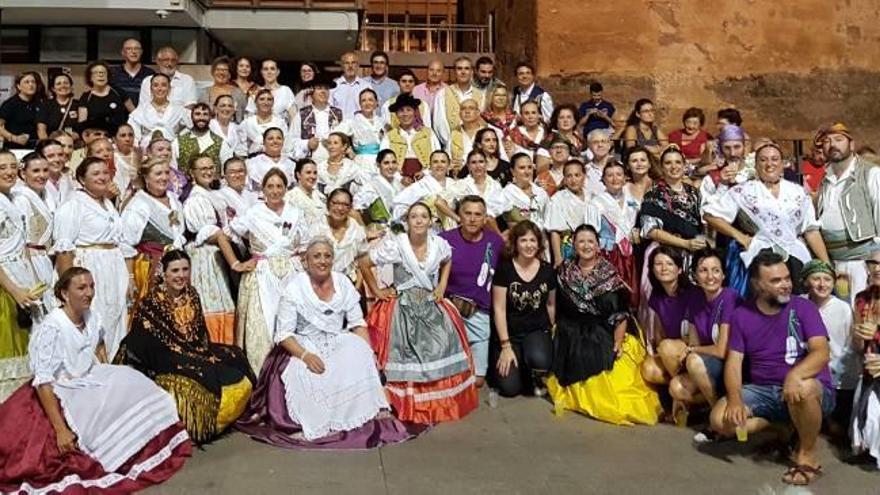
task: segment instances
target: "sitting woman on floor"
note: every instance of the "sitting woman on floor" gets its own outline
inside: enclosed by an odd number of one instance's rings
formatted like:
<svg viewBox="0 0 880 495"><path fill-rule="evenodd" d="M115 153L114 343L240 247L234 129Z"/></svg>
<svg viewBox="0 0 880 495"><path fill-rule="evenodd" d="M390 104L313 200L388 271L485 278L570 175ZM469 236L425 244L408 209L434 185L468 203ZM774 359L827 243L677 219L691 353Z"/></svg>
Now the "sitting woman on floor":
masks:
<svg viewBox="0 0 880 495"><path fill-rule="evenodd" d="M325 237L316 237L308 244L304 257L305 273L297 273L284 289L273 339L276 345L267 358L248 411L236 425L239 430L258 440L284 448L318 448L363 449L404 441L423 431L424 427L403 424L388 413L389 407L375 363L360 305L359 295L350 280L343 274L333 271L333 242Z"/></svg>
<svg viewBox="0 0 880 495"><path fill-rule="evenodd" d="M64 272L55 286L55 295L62 304L39 323L31 336L29 352L34 381L20 387L0 408L0 490L4 493L26 491L80 493L99 491L130 493L166 480L179 470L191 452L191 443L178 417L173 398L137 371L127 367L106 364L106 354L103 341L104 329L101 318L90 309L95 293L95 283L90 271L80 267L73 267Z"/></svg>
<svg viewBox="0 0 880 495"><path fill-rule="evenodd" d="M627 332L635 329L628 307L629 293L612 264L600 255L598 234L592 226L582 224L574 232L575 259L564 261L558 272L557 307L557 328L552 369L553 373L547 381L548 391L558 416L566 409L579 412L599 420L619 425L656 424L661 407L658 397L645 383L639 373L639 367L646 355L645 348L639 338Z"/></svg>
<svg viewBox="0 0 880 495"><path fill-rule="evenodd" d="M236 420L245 409L253 385L256 381L244 354L239 347L211 343L199 294L191 283L191 262L189 256L181 250L171 250L163 256L161 282L151 289L137 308L130 331L121 344L116 361L121 364L128 364L152 379L175 398L178 412L192 439L199 444L210 441Z"/></svg>
<svg viewBox="0 0 880 495"><path fill-rule="evenodd" d="M739 300L737 292L733 289L722 285L726 277L720 253L709 248L694 252L693 265L694 278L699 290L688 291L684 299L686 332L684 339L687 345L680 355L679 361L682 372L670 381L669 392L673 399L673 415L678 423L686 423L686 412L688 407L707 403L711 408L724 393L723 372L729 334L729 324Z"/></svg>

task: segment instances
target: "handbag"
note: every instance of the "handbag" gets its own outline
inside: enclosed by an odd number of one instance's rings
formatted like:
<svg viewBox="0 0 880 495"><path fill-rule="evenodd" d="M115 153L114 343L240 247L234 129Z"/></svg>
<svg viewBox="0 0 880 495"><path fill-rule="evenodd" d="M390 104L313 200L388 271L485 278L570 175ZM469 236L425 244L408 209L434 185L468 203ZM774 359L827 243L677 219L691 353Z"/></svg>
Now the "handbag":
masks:
<svg viewBox="0 0 880 495"><path fill-rule="evenodd" d="M461 296L453 295L449 298L453 305L458 311L463 319L466 319L473 315L478 309L476 303L472 300Z"/></svg>

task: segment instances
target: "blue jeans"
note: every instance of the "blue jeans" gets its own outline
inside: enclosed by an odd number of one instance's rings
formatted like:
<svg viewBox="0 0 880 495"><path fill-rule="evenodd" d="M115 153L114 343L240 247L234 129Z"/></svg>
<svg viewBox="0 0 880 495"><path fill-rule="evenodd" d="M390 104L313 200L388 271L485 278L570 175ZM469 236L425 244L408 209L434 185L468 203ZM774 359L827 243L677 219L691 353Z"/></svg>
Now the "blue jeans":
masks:
<svg viewBox="0 0 880 495"><path fill-rule="evenodd" d="M725 387L723 377L724 365L724 361L714 356L705 354L697 353L703 362L714 391L717 397L720 397L724 395Z"/></svg>
<svg viewBox="0 0 880 495"><path fill-rule="evenodd" d="M483 377L487 374L488 362L489 339L491 331L489 314L482 310L476 310L469 318L463 319L466 329L467 339L472 353L475 369L476 376Z"/></svg>
<svg viewBox="0 0 880 495"><path fill-rule="evenodd" d="M782 393L783 389L782 385L768 385L744 384L742 391L742 401L751 411L753 416L762 418L774 423L787 422L791 420L788 408ZM824 417L829 415L835 409L835 395L833 390L826 388L823 384L822 391L821 409Z"/></svg>

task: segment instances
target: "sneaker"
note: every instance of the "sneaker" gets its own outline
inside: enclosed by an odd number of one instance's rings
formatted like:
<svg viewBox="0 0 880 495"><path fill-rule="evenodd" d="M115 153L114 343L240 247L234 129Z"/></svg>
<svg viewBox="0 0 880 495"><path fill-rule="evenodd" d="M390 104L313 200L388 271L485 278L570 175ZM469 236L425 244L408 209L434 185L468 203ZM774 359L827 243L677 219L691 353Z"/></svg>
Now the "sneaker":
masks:
<svg viewBox="0 0 880 495"><path fill-rule="evenodd" d="M546 388L539 386L535 386L533 390L533 392L534 396L540 398L545 396L547 392Z"/></svg>

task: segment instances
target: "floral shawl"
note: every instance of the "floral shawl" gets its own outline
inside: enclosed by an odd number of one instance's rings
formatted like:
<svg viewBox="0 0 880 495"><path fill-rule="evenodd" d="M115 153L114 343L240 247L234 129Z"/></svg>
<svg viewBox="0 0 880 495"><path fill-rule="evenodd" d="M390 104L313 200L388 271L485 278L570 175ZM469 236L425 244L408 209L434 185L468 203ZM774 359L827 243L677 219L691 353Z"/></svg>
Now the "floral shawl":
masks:
<svg viewBox="0 0 880 495"><path fill-rule="evenodd" d="M662 180L658 180L656 184L645 193L641 206L640 215L640 224L644 225L645 217L652 217L658 219L662 222L662 229L687 239L691 239L702 233L702 223L700 211L700 193L696 188L688 184L683 184L683 189L679 192L672 189Z"/></svg>
<svg viewBox="0 0 880 495"><path fill-rule="evenodd" d="M600 258L594 268L586 276L582 271L576 260L566 260L560 268L558 276L559 288L581 312L597 315L601 313L598 303L599 297L610 292L628 289L612 264L604 258ZM618 321L625 316L625 312L618 315L611 315L611 320Z"/></svg>

